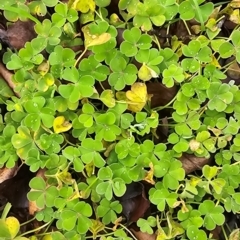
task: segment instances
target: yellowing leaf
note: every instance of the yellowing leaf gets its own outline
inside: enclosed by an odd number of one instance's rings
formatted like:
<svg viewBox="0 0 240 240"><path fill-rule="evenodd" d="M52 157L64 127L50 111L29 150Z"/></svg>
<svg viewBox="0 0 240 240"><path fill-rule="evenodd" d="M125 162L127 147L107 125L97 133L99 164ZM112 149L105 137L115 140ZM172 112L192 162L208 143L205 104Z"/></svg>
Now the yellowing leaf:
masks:
<svg viewBox="0 0 240 240"><path fill-rule="evenodd" d="M13 217L9 217L7 218L6 218L5 222L7 226L12 238L14 238L16 236L20 229L20 224L17 218Z"/></svg>
<svg viewBox="0 0 240 240"><path fill-rule="evenodd" d="M59 116L55 118L53 124L53 128L55 133L58 133L65 132L71 129L72 125L72 124L67 121L66 120L64 116Z"/></svg>
<svg viewBox="0 0 240 240"><path fill-rule="evenodd" d="M137 82L132 85L131 90L127 91L126 94L127 99L129 100L128 105L128 109L134 112L138 112L142 110L146 103L148 99L147 88L145 84Z"/></svg>
<svg viewBox="0 0 240 240"><path fill-rule="evenodd" d="M68 6L69 4L69 7L74 9L83 13L87 13L89 10L94 11L95 11L95 7L96 7L94 0L70 0Z"/></svg>
<svg viewBox="0 0 240 240"><path fill-rule="evenodd" d="M167 215L167 219L169 231L168 234L169 239L172 239L179 235L183 234L184 232L184 230L178 222L173 221L171 214L168 211Z"/></svg>
<svg viewBox="0 0 240 240"><path fill-rule="evenodd" d="M87 48L91 46L93 46L100 45L105 43L111 39L111 34L107 33L103 33L99 35L93 35L91 34L88 26L87 25L83 27L82 26L82 30L84 34L85 43L85 47Z"/></svg>
<svg viewBox="0 0 240 240"><path fill-rule="evenodd" d="M228 239L231 240L239 240L240 238L240 229L239 228L234 230L233 230L230 235Z"/></svg>
<svg viewBox="0 0 240 240"><path fill-rule="evenodd" d="M154 170L153 165L151 162L149 165L150 169L146 174L144 180L153 185L155 184L155 181L153 180Z"/></svg>
<svg viewBox="0 0 240 240"><path fill-rule="evenodd" d="M156 240L164 240L168 239L168 238L166 234L163 229L159 226L157 232L157 236Z"/></svg>
<svg viewBox="0 0 240 240"><path fill-rule="evenodd" d="M240 24L240 22L239 9L235 9L232 13L229 18L229 20L236 24Z"/></svg>
<svg viewBox="0 0 240 240"><path fill-rule="evenodd" d="M138 73L139 80L140 79L144 81L148 81L152 78L152 74L151 73L150 68L148 68L144 63L139 70Z"/></svg>
<svg viewBox="0 0 240 240"><path fill-rule="evenodd" d="M93 162L91 160L91 162L85 165L85 170L86 172L88 177L90 177L94 174L95 170L95 167Z"/></svg>
<svg viewBox="0 0 240 240"><path fill-rule="evenodd" d="M228 5L234 8L240 8L240 1L238 0L232 0L230 4Z"/></svg>
<svg viewBox="0 0 240 240"><path fill-rule="evenodd" d="M49 68L50 66L48 61L45 61L43 62L39 65L37 69L42 76L44 76L49 70Z"/></svg>
<svg viewBox="0 0 240 240"><path fill-rule="evenodd" d="M92 41L86 46L88 47L93 46L100 45L104 43L105 43L111 39L111 35L108 33L103 33L103 34L96 36L93 38L92 37Z"/></svg>
<svg viewBox="0 0 240 240"><path fill-rule="evenodd" d="M190 184L191 186L196 187L201 180L201 179L194 176L192 176L190 180Z"/></svg>
<svg viewBox="0 0 240 240"><path fill-rule="evenodd" d="M111 108L115 106L115 100L114 95L112 91L113 90L105 90L101 93L100 98L100 99L107 107Z"/></svg>
<svg viewBox="0 0 240 240"><path fill-rule="evenodd" d="M221 66L218 61L213 54L212 57L211 55L212 60L210 64L211 64L220 69L221 67Z"/></svg>
<svg viewBox="0 0 240 240"><path fill-rule="evenodd" d="M116 98L121 101L128 101L127 96L126 98L126 93L122 91L120 91L116 93Z"/></svg>
<svg viewBox="0 0 240 240"><path fill-rule="evenodd" d="M91 219L92 223L91 227L89 229L93 235L93 239L96 239L97 238L97 234L105 229L105 225L100 221L99 220L95 220Z"/></svg>

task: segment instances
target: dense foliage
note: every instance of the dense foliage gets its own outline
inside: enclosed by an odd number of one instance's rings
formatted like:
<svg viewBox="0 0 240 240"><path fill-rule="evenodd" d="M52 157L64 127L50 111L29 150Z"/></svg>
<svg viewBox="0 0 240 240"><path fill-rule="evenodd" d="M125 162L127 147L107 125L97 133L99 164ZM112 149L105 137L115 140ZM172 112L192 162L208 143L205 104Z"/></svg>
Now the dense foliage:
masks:
<svg viewBox="0 0 240 240"><path fill-rule="evenodd" d="M0 167L10 168L22 164L29 166L30 171L37 174L29 183L31 189L27 195L39 225L38 229L23 233L16 218L9 220L5 214L1 221L0 235L6 239L18 239L23 236L33 239L67 239L135 239L132 221L140 232L153 236L159 240L170 239L206 240L224 236L236 237L236 228L228 225L230 219L240 211L239 175L240 171L240 91L238 86L240 57L239 2L230 2L221 6L210 1L198 0L112 0L74 0L64 1L52 0L24 1L7 0L0 3L2 14L6 21L14 24L17 20L34 22L35 36L19 50L7 48L2 59L7 69L14 73L12 81L15 87L10 89L2 77L0 90L2 111L0 122ZM8 224L12 220L18 230L12 231ZM226 27L225 22L231 23L233 28Z"/></svg>

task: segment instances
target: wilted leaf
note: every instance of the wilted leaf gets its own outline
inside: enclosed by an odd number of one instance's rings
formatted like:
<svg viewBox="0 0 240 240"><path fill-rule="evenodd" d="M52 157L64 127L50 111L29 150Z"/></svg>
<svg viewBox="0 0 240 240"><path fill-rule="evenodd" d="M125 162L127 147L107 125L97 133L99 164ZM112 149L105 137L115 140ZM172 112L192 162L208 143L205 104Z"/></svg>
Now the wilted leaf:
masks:
<svg viewBox="0 0 240 240"><path fill-rule="evenodd" d="M229 239L230 240L239 240L240 236L240 229L238 229L240 228L236 229L230 234Z"/></svg>
<svg viewBox="0 0 240 240"><path fill-rule="evenodd" d="M129 220L133 222L136 222L139 218L143 217L148 208L149 208L150 204L149 200L147 198L146 199L144 186L140 183L136 182L132 182L131 184L127 185L127 189L124 195L120 198L120 202L122 205L123 209L123 213L127 218Z"/></svg>
<svg viewBox="0 0 240 240"><path fill-rule="evenodd" d="M107 33L103 33L99 35L92 35L89 30L88 26L84 26L83 28L82 26L82 30L84 34L85 43L85 47L87 48L89 47L103 44L107 42L111 39L111 34Z"/></svg>
<svg viewBox="0 0 240 240"><path fill-rule="evenodd" d="M133 230L135 229L131 229L131 230L137 238L139 240L155 240L156 238L156 234L149 234L144 232Z"/></svg>
<svg viewBox="0 0 240 240"><path fill-rule="evenodd" d="M89 231L91 231L93 235L93 239L96 239L97 234L105 229L105 225L100 221L98 220L93 220L92 218L91 222L92 220L92 224L90 228L89 227Z"/></svg>
<svg viewBox="0 0 240 240"><path fill-rule="evenodd" d="M57 133L65 132L71 129L72 125L72 124L67 121L66 121L65 117L61 116L59 116L55 118L53 124L54 132Z"/></svg>
<svg viewBox="0 0 240 240"><path fill-rule="evenodd" d="M153 180L154 172L153 164L151 162L149 165L150 169L146 174L144 180L153 185L155 184L155 181Z"/></svg>
<svg viewBox="0 0 240 240"><path fill-rule="evenodd" d="M132 85L131 90L127 91L126 94L127 99L129 100L128 105L128 109L134 112L138 112L142 110L146 103L148 98L147 89L145 84L137 82Z"/></svg>

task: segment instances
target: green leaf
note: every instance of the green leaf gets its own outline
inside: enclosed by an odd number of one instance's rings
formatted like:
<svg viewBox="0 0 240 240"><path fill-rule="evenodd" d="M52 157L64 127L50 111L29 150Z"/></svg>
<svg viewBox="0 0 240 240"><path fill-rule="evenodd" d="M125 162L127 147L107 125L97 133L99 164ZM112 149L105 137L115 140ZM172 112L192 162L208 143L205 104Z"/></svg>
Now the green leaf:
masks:
<svg viewBox="0 0 240 240"><path fill-rule="evenodd" d="M210 200L205 200L204 202L200 204L199 209L199 210L204 217L204 227L205 227L209 230L213 230L216 226L216 225L220 226L224 223L225 219L225 218L223 214L224 210L222 206L215 206L214 202Z"/></svg>

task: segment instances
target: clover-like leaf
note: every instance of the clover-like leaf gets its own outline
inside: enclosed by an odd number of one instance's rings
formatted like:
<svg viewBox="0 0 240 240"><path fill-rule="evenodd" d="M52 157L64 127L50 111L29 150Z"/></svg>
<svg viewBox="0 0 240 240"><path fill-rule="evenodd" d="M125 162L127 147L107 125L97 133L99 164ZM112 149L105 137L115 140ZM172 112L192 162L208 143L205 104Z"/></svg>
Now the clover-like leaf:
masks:
<svg viewBox="0 0 240 240"><path fill-rule="evenodd" d="M123 57L120 55L113 58L110 63L110 67L113 72L110 74L109 79L109 84L115 88L117 90L122 90L125 86L126 85L131 85L136 81L137 77L137 69L135 65L133 64L128 64L124 57Z"/></svg>
<svg viewBox="0 0 240 240"><path fill-rule="evenodd" d="M208 106L209 109L212 110L216 110L219 112L223 111L226 109L227 105L231 103L233 99L233 95L230 91L230 86L226 84L223 84L216 82L212 83L211 83L210 87L207 90L207 95L209 99Z"/></svg>
<svg viewBox="0 0 240 240"><path fill-rule="evenodd" d="M114 223L117 218L117 214L115 213L121 213L122 209L122 207L119 201L113 201L111 202L104 198L104 199L101 200L100 204L97 208L97 212L96 212L98 217L101 217L104 224Z"/></svg>
<svg viewBox="0 0 240 240"><path fill-rule="evenodd" d="M173 87L174 85L174 81L181 83L183 80L184 82L185 77L183 73L183 69L173 64L169 66L167 70L166 68L163 72L163 83L169 88Z"/></svg>
<svg viewBox="0 0 240 240"><path fill-rule="evenodd" d="M27 156L30 149L32 149L36 148L36 146L32 138L31 134L29 130L26 126L22 126L18 127L16 134L15 133L12 137L12 143L14 147L15 148L17 149L17 153L20 158L25 159L26 159Z"/></svg>
<svg viewBox="0 0 240 240"><path fill-rule="evenodd" d="M205 200L204 202L200 204L199 209L199 210L204 217L204 227L205 227L209 230L215 229L216 225L220 226L223 224L225 220L225 216L223 214L224 210L222 206L215 206L214 202L210 200Z"/></svg>
<svg viewBox="0 0 240 240"><path fill-rule="evenodd" d="M153 190L150 194L150 201L157 206L158 210L160 211L164 211L166 207L166 205L167 203L169 207L173 207L174 204L177 200L177 194L173 192L169 192L168 190L163 187L159 186L157 189Z"/></svg>
<svg viewBox="0 0 240 240"><path fill-rule="evenodd" d="M127 28L123 33L123 37L125 41L122 42L120 46L120 51L128 57L130 57L134 56L138 53L138 49L149 49L151 46L151 41L152 41L150 36L146 34L141 35L141 33L140 29L134 27L129 30Z"/></svg>

